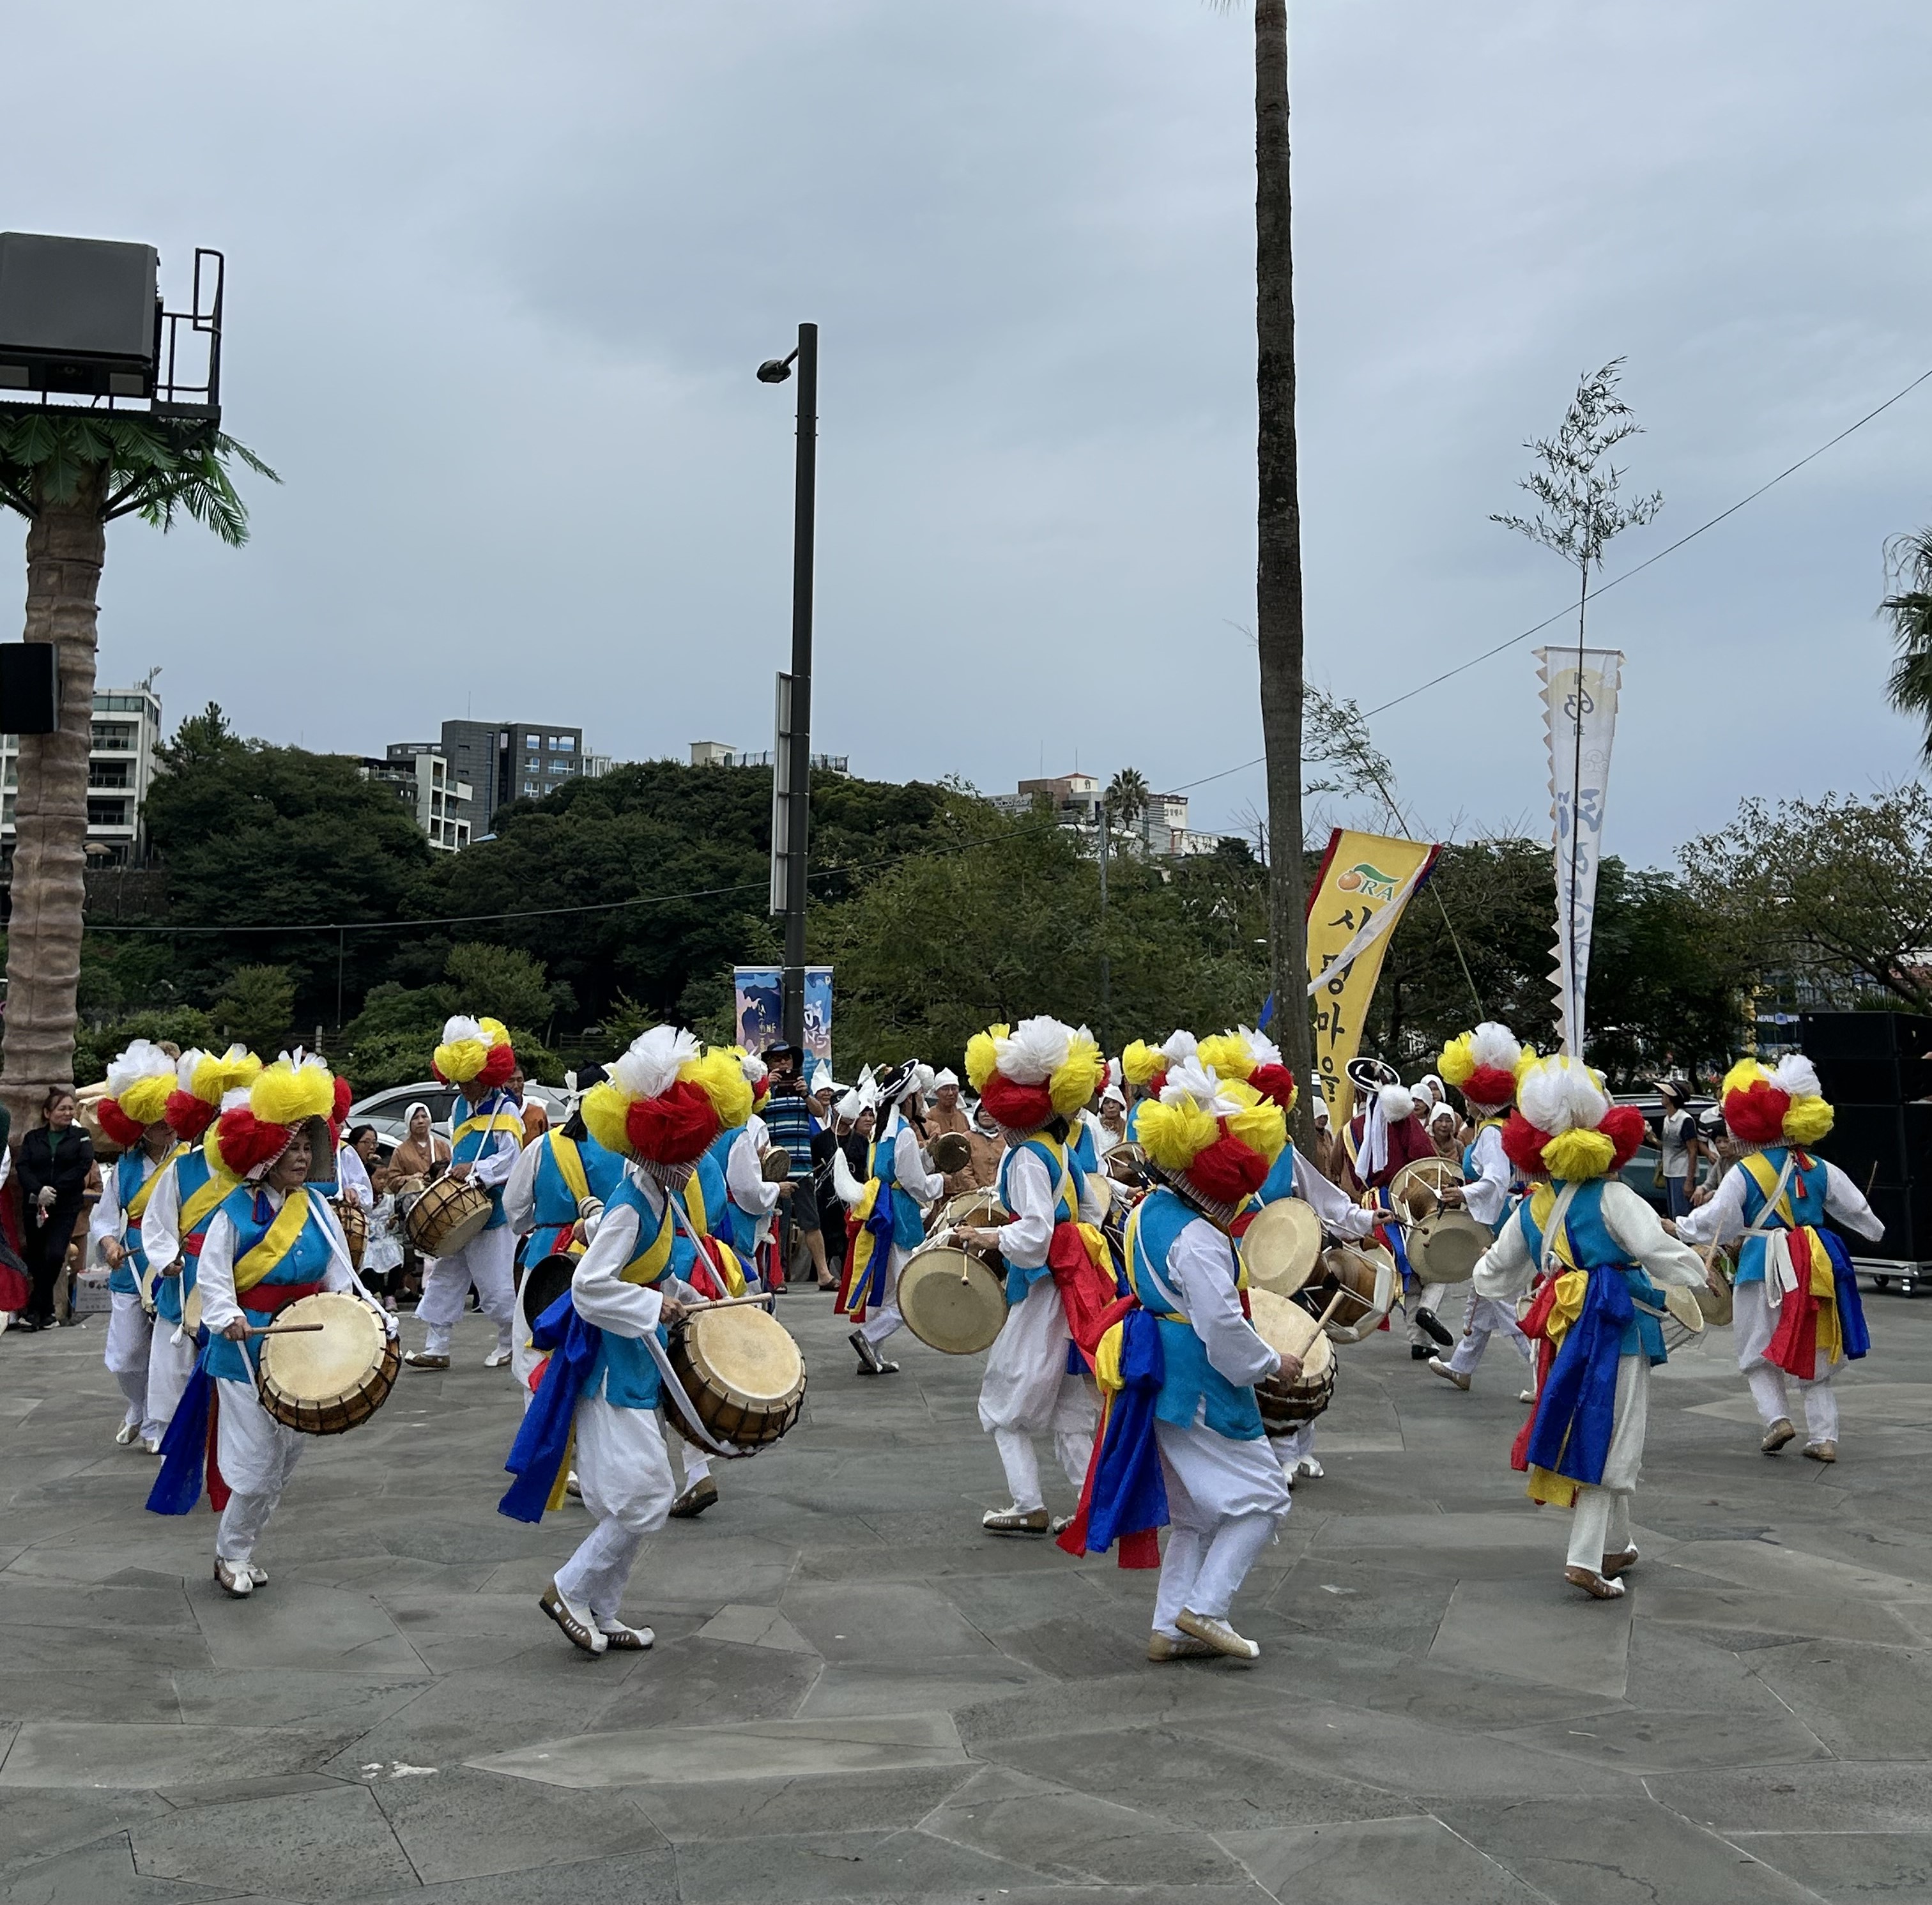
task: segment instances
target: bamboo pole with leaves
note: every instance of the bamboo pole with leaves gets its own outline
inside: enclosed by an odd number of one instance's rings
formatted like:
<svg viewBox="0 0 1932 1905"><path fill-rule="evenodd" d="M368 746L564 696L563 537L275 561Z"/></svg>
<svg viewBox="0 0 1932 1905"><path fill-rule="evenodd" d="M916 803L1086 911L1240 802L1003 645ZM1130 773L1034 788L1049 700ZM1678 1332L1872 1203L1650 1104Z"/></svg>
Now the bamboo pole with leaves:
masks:
<svg viewBox="0 0 1932 1905"><path fill-rule="evenodd" d="M27 579L24 640L52 644L58 674L58 726L52 734L20 736L14 850L8 928L4 1061L0 1088L16 1132L24 1135L49 1087L72 1083L76 994L84 916L87 794L98 639L98 598L109 521L131 513L165 530L183 513L233 547L247 540L247 512L230 478L232 462L275 482L274 473L241 444L201 426L177 426L143 416L75 412L0 414L0 506L25 517Z"/></svg>

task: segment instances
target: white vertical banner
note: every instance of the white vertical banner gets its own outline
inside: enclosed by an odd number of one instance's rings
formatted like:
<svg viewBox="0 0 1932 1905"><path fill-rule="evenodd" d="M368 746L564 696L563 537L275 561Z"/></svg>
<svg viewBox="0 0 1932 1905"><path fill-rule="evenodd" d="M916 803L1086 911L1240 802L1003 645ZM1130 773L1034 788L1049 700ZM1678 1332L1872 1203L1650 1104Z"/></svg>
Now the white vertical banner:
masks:
<svg viewBox="0 0 1932 1905"><path fill-rule="evenodd" d="M1623 656L1620 651L1545 647L1534 651L1542 682L1550 758L1556 896L1555 964L1551 978L1556 995L1563 1052L1582 1057L1586 1031L1586 1001L1603 824Z"/></svg>

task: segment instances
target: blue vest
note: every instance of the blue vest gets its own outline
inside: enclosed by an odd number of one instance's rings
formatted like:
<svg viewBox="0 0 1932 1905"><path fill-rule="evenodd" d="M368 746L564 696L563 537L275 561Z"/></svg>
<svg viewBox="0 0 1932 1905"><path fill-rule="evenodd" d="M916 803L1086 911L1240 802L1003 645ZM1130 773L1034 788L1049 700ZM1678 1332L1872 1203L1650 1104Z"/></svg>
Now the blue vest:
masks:
<svg viewBox="0 0 1932 1905"><path fill-rule="evenodd" d="M1624 1328L1619 1354L1624 1356L1644 1353L1653 1365L1667 1360L1661 1332L1661 1317L1650 1312L1664 1309L1664 1296L1645 1270L1629 1262L1627 1252L1609 1232L1600 1213L1605 1180L1596 1179L1580 1184L1564 1215L1564 1232L1577 1267L1595 1275L1614 1273L1621 1276L1636 1310ZM1525 1197L1517 1208L1517 1219L1526 1246L1539 1267L1543 1259L1543 1234L1532 1216L1532 1198Z"/></svg>
<svg viewBox="0 0 1932 1905"><path fill-rule="evenodd" d="M889 1115L885 1130L876 1135L868 1154L868 1174L880 1183L879 1200L890 1202L893 1247L909 1252L924 1240L924 1225L920 1201L910 1191L898 1186L896 1175L895 1155L898 1132L907 1128L902 1114L896 1108Z"/></svg>
<svg viewBox="0 0 1932 1905"><path fill-rule="evenodd" d="M1082 1174L1075 1165L1071 1154L1047 1138L1036 1136L1006 1150L998 1178L998 1196L1010 1211L1016 1208L1010 1192L1009 1176L1014 1159L1022 1152L1030 1154L1044 1166L1054 1195L1053 1220L1055 1225L1077 1220L1079 1197L1084 1187ZM1006 1262L1006 1299L1010 1306L1020 1303L1034 1284L1051 1275L1051 1266L1045 1262L1036 1267L1024 1268Z"/></svg>
<svg viewBox="0 0 1932 1905"><path fill-rule="evenodd" d="M332 1245L314 1207L318 1193L311 1188L308 1218L293 1246L256 1288L320 1281L333 1254ZM220 1205L217 1214L228 1216L236 1232L233 1259L236 1264L266 1236L279 1213L262 1191L245 1185L237 1187ZM238 1344L212 1333L201 1358L202 1366L217 1379L253 1382L261 1349L258 1337ZM272 1322L273 1312L249 1307L250 1291L238 1298L247 1322L256 1326Z"/></svg>
<svg viewBox="0 0 1932 1905"><path fill-rule="evenodd" d="M130 1295L139 1294L139 1275L146 1270L147 1261L139 1222L126 1219L128 1208L154 1168L140 1145L122 1155L116 1164L117 1194L124 1220L122 1240L127 1252L122 1264L111 1272L109 1284L110 1291Z"/></svg>
<svg viewBox="0 0 1932 1905"><path fill-rule="evenodd" d="M1232 1441L1261 1439L1264 1432L1252 1386L1237 1386L1212 1367L1201 1340L1177 1307L1180 1292L1166 1276L1166 1264L1181 1232L1197 1215L1168 1188L1158 1186L1136 1209L1130 1221L1129 1279L1140 1304L1157 1318L1164 1362L1163 1378L1154 1411L1157 1420L1191 1427L1204 1400L1207 1426ZM1231 1282L1235 1267L1232 1246L1228 1245ZM1156 1280L1167 1284L1165 1294Z"/></svg>
<svg viewBox="0 0 1932 1905"><path fill-rule="evenodd" d="M601 1397L614 1406L650 1411L658 1405L662 1383L661 1373L644 1341L601 1328L599 1348L583 1394ZM664 1228L673 1222L668 1196L662 1213L653 1213L642 1190L627 1172L619 1186L606 1202L606 1216L622 1208L635 1210L639 1222L638 1243L626 1269L639 1264L661 1239ZM669 1276L678 1275L679 1246L688 1266L695 1248L680 1230L663 1270L645 1286L654 1287ZM668 1331L661 1325L656 1332L660 1344L668 1342Z"/></svg>
<svg viewBox="0 0 1932 1905"><path fill-rule="evenodd" d="M197 1145L168 1167L174 1172L177 1198L178 1275L158 1278L154 1294L158 1315L169 1322L178 1324L182 1321L182 1306L188 1293L194 1288L198 1271L198 1250L191 1254L188 1248L190 1236L179 1229L179 1215L192 1196L206 1186L213 1174L202 1147ZM206 1226L220 1206L216 1205L194 1234L196 1240L205 1235Z"/></svg>
<svg viewBox="0 0 1932 1905"><path fill-rule="evenodd" d="M488 1130L471 1132L456 1141L452 1149L452 1163L476 1163L496 1147L500 1137L508 1134ZM520 1120L519 1108L506 1093L497 1089L488 1094L482 1102L472 1109L466 1100L460 1100L462 1116L453 1116L453 1124L460 1125L470 1118L494 1118L501 1112ZM490 1230L501 1226L507 1221L503 1206L503 1186L500 1184L485 1187L491 1204L491 1214L484 1228Z"/></svg>
<svg viewBox="0 0 1932 1905"><path fill-rule="evenodd" d="M728 1166L730 1151L748 1128L742 1125L721 1132L706 1151L700 1168L708 1163L712 1168L706 1175L706 1204L712 1235L728 1245L748 1264L758 1217L742 1208L729 1195ZM717 1202L713 1202L712 1178L715 1176Z"/></svg>
<svg viewBox="0 0 1932 1905"><path fill-rule="evenodd" d="M1140 1114L1144 1106L1152 1100L1144 1098L1136 1101L1128 1109L1124 1122L1124 1142L1139 1143L1138 1130Z"/></svg>
<svg viewBox="0 0 1932 1905"><path fill-rule="evenodd" d="M1826 1222L1826 1195L1827 1173L1823 1161L1814 1158L1808 1172L1793 1167L1780 1202L1789 1200L1798 1227L1822 1228ZM1780 1230L1789 1228L1780 1214L1771 1210L1764 1193L1742 1163L1733 1166L1743 1177L1744 1210L1746 1226ZM1742 1242L1734 1283L1764 1281L1766 1238L1745 1237ZM1766 1148L1761 1154L1774 1172L1782 1173L1790 1148L1781 1146Z"/></svg>
<svg viewBox="0 0 1932 1905"><path fill-rule="evenodd" d="M1076 1135L1068 1148L1070 1157L1083 1173L1097 1172L1101 1166L1092 1126L1083 1119L1076 1119L1073 1127Z"/></svg>
<svg viewBox="0 0 1932 1905"><path fill-rule="evenodd" d="M543 1138L533 1185L533 1221L531 1238L544 1246L532 1252L532 1258L556 1252L562 1241L558 1233L568 1231L578 1220L577 1198L565 1180L556 1160L554 1142L559 1133L548 1133ZM577 1147L590 1194L607 1205L623 1177L622 1160L587 1136L577 1141Z"/></svg>

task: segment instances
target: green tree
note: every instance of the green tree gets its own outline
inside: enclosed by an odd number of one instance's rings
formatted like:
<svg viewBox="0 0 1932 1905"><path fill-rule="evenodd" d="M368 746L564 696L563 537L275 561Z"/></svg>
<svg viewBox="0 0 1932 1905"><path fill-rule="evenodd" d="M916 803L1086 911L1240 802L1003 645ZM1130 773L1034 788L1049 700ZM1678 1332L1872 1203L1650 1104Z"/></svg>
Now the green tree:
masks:
<svg viewBox="0 0 1932 1905"><path fill-rule="evenodd" d="M193 1047L211 1048L218 1036L208 1013L188 1006L130 1011L106 1021L83 1024L76 1034L74 1083L80 1086L100 1082L112 1059L135 1040L143 1038L183 1051Z"/></svg>
<svg viewBox="0 0 1932 1905"><path fill-rule="evenodd" d="M1932 763L1932 528L1925 528L1894 540L1887 550L1888 564L1897 580L1897 586L1881 602L1880 610L1891 618L1897 652L1886 689L1892 706L1919 722L1923 731L1922 753L1926 761Z"/></svg>
<svg viewBox="0 0 1932 1905"><path fill-rule="evenodd" d="M389 980L370 988L360 1011L342 1034L344 1066L360 1096L430 1077L431 1057L448 1016L459 1012L496 1018L505 1022L526 1076L554 1083L561 1078L562 1065L542 1036L550 1018L571 1002L568 988L548 981L543 964L523 951L481 942L462 942L448 950L442 980L427 986L411 988Z"/></svg>
<svg viewBox="0 0 1932 1905"><path fill-rule="evenodd" d="M296 1003L296 988L287 968L275 964L245 964L235 968L211 999L208 1012L223 1040L238 1041L268 1061L296 1041L291 1038Z"/></svg>
<svg viewBox="0 0 1932 1905"><path fill-rule="evenodd" d="M98 632L98 596L109 521L131 513L165 530L183 513L233 547L247 540L247 514L230 479L238 463L273 481L274 474L239 443L202 425L170 423L152 417L80 412L0 416L0 506L27 518L26 640L53 644L60 682L57 731L20 736L8 958L5 1053L0 1084L19 1130L50 1085L71 1082L82 928L86 801Z"/></svg>
<svg viewBox="0 0 1932 1905"><path fill-rule="evenodd" d="M384 974L398 952L395 934L248 932L248 928L404 920L416 910L431 852L409 810L388 788L364 778L353 760L241 738L214 704L184 722L159 753L165 771L153 782L145 808L151 842L166 863L170 921L188 927L221 926L222 934L182 934L173 941L184 988L212 991L244 949L254 962L285 966L296 986L296 1023L334 1022L338 986L350 1000Z"/></svg>

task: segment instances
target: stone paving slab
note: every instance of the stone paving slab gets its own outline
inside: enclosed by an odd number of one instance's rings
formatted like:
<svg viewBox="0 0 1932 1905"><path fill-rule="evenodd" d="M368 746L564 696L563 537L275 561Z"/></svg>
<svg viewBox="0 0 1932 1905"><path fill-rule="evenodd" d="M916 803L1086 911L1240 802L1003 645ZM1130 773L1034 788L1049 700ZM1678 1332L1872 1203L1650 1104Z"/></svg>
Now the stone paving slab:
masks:
<svg viewBox="0 0 1932 1905"><path fill-rule="evenodd" d="M1432 1379L1388 1336L1343 1350L1338 1396L1318 1442L1324 1462L1238 1606L1262 1659L1152 1666L1144 1658L1154 1577L977 1530L1000 1496L998 1462L973 1419L980 1364L905 1345L900 1377L862 1382L828 1304L800 1295L784 1309L813 1370L806 1420L778 1449L719 1470L719 1506L646 1542L626 1610L658 1631L652 1654L587 1660L566 1646L533 1604L589 1522L574 1503L532 1529L494 1513L518 1406L507 1378L480 1369L488 1326L466 1318L448 1374L408 1376L371 1426L309 1448L262 1550L272 1582L244 1604L213 1591L208 1513L166 1521L141 1511L152 1461L111 1445L118 1410L93 1330L0 1342L0 1900L139 1900L784 1901L845 1899L1153 1905L1664 1900L1669 1905L1932 1897L1932 1510L1922 1480L1932 1443L1932 1310L1874 1296L1875 1355L1840 1378L1845 1435L1837 1468L1762 1457L1724 1332L1659 1375L1636 1524L1644 1557L1622 1603L1588 1603L1559 1580L1568 1518L1531 1507L1506 1462L1521 1371L1496 1351L1466 1395Z"/></svg>

